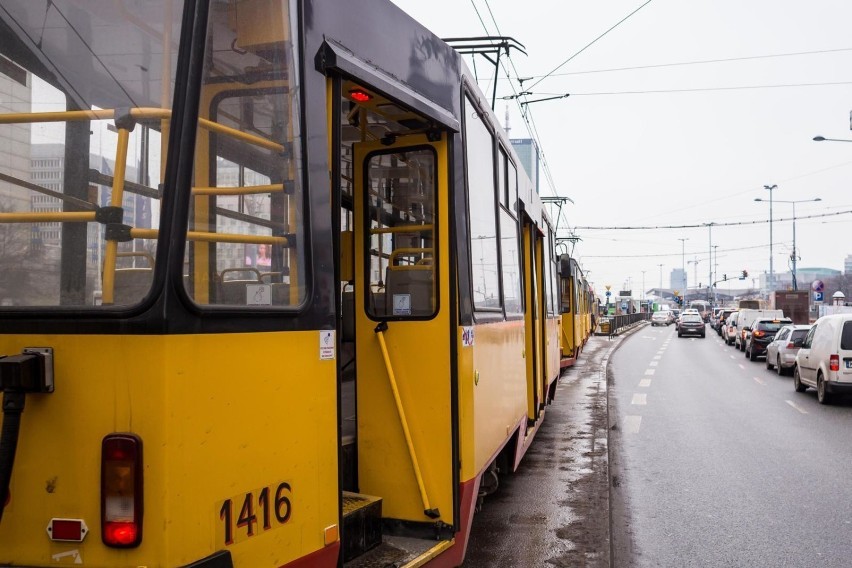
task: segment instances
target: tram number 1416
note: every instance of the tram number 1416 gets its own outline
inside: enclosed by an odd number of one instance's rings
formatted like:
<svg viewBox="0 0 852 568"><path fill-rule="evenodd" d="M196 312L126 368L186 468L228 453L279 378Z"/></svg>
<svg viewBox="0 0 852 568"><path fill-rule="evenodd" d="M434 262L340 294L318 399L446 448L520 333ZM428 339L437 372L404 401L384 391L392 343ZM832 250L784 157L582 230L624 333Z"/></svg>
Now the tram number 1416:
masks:
<svg viewBox="0 0 852 568"><path fill-rule="evenodd" d="M224 500L219 506L218 511L219 520L217 534L217 541L227 546L240 542L269 530L281 527L290 519L292 506L291 499L291 485L286 482L281 482L275 487L270 486L248 492L242 495Z"/></svg>

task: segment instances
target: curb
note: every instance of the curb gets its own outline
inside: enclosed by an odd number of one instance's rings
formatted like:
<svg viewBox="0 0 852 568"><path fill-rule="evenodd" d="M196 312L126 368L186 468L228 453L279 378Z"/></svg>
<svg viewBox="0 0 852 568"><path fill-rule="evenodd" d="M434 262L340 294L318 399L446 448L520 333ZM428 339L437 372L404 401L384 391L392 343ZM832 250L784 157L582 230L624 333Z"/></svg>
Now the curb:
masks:
<svg viewBox="0 0 852 568"><path fill-rule="evenodd" d="M608 380L608 368L609 360L624 341L618 341L607 350L601 363L601 368L600 372L603 373L604 384L606 388L606 407L607 429L607 467L608 493L609 539L610 550L609 551L609 567L613 568L614 558L613 519L613 499L612 490L613 486L612 473L610 466L612 446L610 435L611 430L610 413L610 392ZM648 323L643 321L636 325L625 330L623 334L612 337L621 338L627 338L643 327L642 323Z"/></svg>

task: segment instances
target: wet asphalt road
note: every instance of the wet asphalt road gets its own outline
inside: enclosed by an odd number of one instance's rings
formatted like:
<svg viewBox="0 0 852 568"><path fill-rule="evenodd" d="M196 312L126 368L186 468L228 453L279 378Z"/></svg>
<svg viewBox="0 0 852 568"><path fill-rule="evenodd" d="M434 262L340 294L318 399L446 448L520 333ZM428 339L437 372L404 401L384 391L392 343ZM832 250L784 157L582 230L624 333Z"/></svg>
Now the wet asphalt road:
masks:
<svg viewBox="0 0 852 568"><path fill-rule="evenodd" d="M643 327L622 343L610 362L611 475L612 479L614 562L615 567L759 566L852 567L852 402L846 398L831 406L819 406L813 389L801 394L793 391L792 380L765 369L765 361L751 362L709 330L706 339L679 339L673 327Z"/></svg>
<svg viewBox="0 0 852 568"><path fill-rule="evenodd" d="M553 404L547 407L545 421L516 473L501 478L499 491L488 497L474 519L464 567L471 568L500 567L608 567L610 558L609 529L609 483L607 465L607 427L606 381L602 368L605 357L619 340L611 341L604 337L592 337L588 343L577 365L562 374Z"/></svg>

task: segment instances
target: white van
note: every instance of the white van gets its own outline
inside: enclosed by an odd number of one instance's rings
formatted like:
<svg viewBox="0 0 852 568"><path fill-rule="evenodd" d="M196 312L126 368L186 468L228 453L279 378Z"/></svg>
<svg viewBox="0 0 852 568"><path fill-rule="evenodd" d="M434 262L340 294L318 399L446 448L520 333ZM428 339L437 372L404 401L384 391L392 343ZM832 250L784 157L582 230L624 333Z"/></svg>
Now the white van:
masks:
<svg viewBox="0 0 852 568"><path fill-rule="evenodd" d="M818 401L822 404L828 404L833 393L852 392L852 314L838 314L820 317L809 331L796 357L796 366L794 372L794 384L796 392L804 392L809 386L817 389Z"/></svg>
<svg viewBox="0 0 852 568"><path fill-rule="evenodd" d="M736 348L741 351L745 351L745 346L750 333L752 324L758 319L779 319L784 317L783 310L777 309L740 309L737 321L737 328L738 332L734 342Z"/></svg>

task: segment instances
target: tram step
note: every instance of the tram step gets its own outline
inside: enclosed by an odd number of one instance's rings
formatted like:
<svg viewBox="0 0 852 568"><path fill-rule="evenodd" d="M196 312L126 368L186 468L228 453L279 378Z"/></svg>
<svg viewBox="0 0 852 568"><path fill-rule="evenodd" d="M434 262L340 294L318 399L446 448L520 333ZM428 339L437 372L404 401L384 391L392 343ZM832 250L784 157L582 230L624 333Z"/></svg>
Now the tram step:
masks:
<svg viewBox="0 0 852 568"><path fill-rule="evenodd" d="M382 498L343 491L343 529L342 538L344 562L350 561L382 543Z"/></svg>

